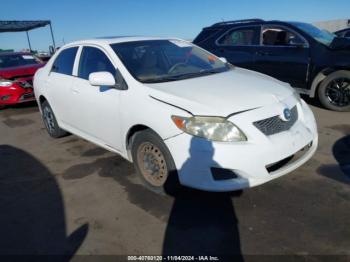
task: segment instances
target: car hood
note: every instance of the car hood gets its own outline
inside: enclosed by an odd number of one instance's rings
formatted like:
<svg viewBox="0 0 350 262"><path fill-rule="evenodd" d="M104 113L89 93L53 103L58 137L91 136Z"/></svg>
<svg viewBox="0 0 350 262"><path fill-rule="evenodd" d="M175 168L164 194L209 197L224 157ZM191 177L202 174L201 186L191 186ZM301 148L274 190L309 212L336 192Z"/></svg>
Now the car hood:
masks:
<svg viewBox="0 0 350 262"><path fill-rule="evenodd" d="M0 77L7 79L13 79L18 77L27 76L33 76L37 70L45 65L46 64L36 64L32 65L29 65L14 67L4 69L0 69Z"/></svg>
<svg viewBox="0 0 350 262"><path fill-rule="evenodd" d="M340 37L335 37L332 42L330 46L329 47L334 50L344 50L350 51L350 38Z"/></svg>
<svg viewBox="0 0 350 262"><path fill-rule="evenodd" d="M293 89L287 84L265 75L241 68L235 68L229 71L212 75L164 83L148 84L150 96L156 99L183 109L195 115L227 116L231 114L264 106L276 103L293 94Z"/></svg>

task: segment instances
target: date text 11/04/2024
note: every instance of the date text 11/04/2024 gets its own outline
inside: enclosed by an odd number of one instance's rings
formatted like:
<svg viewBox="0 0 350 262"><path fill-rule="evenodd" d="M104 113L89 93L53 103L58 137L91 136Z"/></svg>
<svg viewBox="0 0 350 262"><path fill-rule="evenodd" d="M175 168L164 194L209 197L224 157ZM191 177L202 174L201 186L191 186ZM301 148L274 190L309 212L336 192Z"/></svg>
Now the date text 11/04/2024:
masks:
<svg viewBox="0 0 350 262"><path fill-rule="evenodd" d="M213 256L129 256L127 257L128 261L220 261L219 257Z"/></svg>

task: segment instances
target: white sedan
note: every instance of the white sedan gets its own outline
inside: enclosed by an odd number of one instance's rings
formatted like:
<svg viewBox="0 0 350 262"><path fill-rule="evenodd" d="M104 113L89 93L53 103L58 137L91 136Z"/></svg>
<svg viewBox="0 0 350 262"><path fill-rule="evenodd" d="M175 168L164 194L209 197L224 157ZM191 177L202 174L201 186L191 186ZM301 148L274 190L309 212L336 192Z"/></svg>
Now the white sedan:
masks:
<svg viewBox="0 0 350 262"><path fill-rule="evenodd" d="M141 179L147 187L156 192L173 192L183 185L207 191L230 191L259 185L293 171L312 157L316 150L318 142L317 126L313 114L306 103L297 95L289 85L262 74L229 65L222 59L186 41L175 39L140 37L119 37L80 41L64 45L35 76L34 83L35 94L48 133L55 138L64 136L68 131L119 155L133 162Z"/></svg>

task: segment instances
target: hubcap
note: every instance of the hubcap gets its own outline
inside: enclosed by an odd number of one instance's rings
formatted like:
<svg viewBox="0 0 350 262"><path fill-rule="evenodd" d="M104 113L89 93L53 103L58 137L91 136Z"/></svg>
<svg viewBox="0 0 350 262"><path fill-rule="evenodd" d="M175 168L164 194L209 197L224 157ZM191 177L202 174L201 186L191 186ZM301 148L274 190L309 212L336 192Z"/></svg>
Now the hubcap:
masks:
<svg viewBox="0 0 350 262"><path fill-rule="evenodd" d="M326 89L326 96L330 102L332 104L336 106L341 107L349 106L350 104L350 79L344 78L339 78L334 80L330 83L329 84Z"/></svg>
<svg viewBox="0 0 350 262"><path fill-rule="evenodd" d="M55 127L53 114L50 108L46 107L43 110L43 116L45 125L50 134L51 134L55 131Z"/></svg>
<svg viewBox="0 0 350 262"><path fill-rule="evenodd" d="M166 181L168 172L164 156L157 146L149 142L143 142L139 147L137 151L137 158L138 164L140 168L141 173L143 176L151 185L159 187L163 185Z"/></svg>

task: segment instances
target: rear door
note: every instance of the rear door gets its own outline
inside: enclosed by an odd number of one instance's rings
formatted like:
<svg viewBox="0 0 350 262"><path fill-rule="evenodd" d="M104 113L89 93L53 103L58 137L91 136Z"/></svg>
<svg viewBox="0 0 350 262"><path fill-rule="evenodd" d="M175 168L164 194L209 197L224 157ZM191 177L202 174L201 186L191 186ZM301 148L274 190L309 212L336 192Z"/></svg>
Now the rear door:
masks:
<svg viewBox="0 0 350 262"><path fill-rule="evenodd" d="M45 82L45 87L46 85L49 94L48 99L58 121L66 124L72 121L71 116L71 112L75 110L74 104L70 103L71 95L70 89L74 79L72 75L76 56L79 47L71 47L60 51L53 64L50 72Z"/></svg>
<svg viewBox="0 0 350 262"><path fill-rule="evenodd" d="M220 57L224 57L231 63L237 66L242 67L249 69L255 69L255 55L257 48L259 44L260 36L260 26L241 26L243 27L234 28L227 31L217 39L215 44L216 46L215 54Z"/></svg>
<svg viewBox="0 0 350 262"><path fill-rule="evenodd" d="M256 70L276 78L282 81L290 83L292 86L300 88L305 88L308 80L308 74L310 59L310 51L308 42L305 38L293 30L284 26L276 25L265 25L262 27L261 38L261 45L256 52Z"/></svg>

